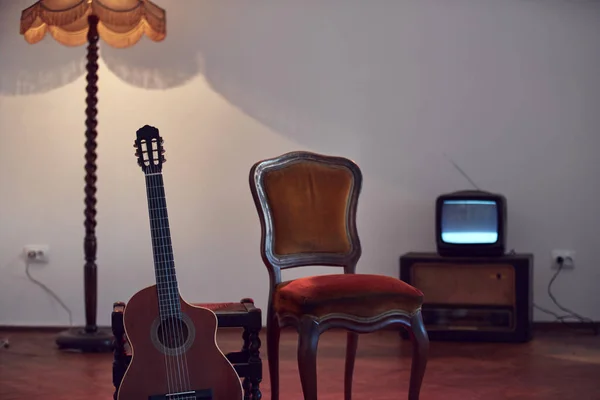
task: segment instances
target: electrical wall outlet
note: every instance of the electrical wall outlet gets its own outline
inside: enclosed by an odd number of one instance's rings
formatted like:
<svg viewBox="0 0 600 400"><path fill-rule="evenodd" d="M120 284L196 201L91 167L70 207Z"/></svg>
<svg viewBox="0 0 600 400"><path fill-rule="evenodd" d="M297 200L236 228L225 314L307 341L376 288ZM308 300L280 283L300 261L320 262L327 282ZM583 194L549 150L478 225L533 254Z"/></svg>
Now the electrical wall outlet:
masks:
<svg viewBox="0 0 600 400"><path fill-rule="evenodd" d="M575 251L569 250L556 249L551 251L551 269L558 269L560 265L559 260L562 260L562 269L575 269Z"/></svg>
<svg viewBox="0 0 600 400"><path fill-rule="evenodd" d="M23 254L25 258L28 262L45 263L49 262L49 249L50 251L49 245L25 245L23 249Z"/></svg>

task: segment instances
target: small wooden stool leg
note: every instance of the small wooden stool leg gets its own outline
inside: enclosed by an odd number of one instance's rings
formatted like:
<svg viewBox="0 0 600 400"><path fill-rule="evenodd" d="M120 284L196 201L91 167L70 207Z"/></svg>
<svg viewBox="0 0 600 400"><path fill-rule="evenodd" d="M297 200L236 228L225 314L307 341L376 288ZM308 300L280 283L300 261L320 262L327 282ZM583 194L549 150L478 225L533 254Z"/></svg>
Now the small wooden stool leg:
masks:
<svg viewBox="0 0 600 400"><path fill-rule="evenodd" d="M247 327L244 327L242 335L243 343L241 351L245 353L247 353L249 348L250 343L249 336L250 338L250 333Z"/></svg>
<svg viewBox="0 0 600 400"><path fill-rule="evenodd" d="M128 357L126 353L124 345L125 341L125 334L123 322L123 314L126 304L122 302L115 302L113 305L113 310L111 316L111 322L113 337L113 364L112 368L114 392L113 399L116 400L121 382L128 366Z"/></svg>
<svg viewBox="0 0 600 400"><path fill-rule="evenodd" d="M262 394L259 387L259 381L254 379L251 379L252 385L252 390L251 388L252 393L251 400L261 400L262 398Z"/></svg>
<svg viewBox="0 0 600 400"><path fill-rule="evenodd" d="M253 370L250 378L251 386L251 400L259 400L262 398L262 394L260 390L260 384L262 380L262 362L260 358L260 352L261 342L258 329L250 329L248 339L249 343L248 347L249 357L248 362Z"/></svg>
<svg viewBox="0 0 600 400"><path fill-rule="evenodd" d="M244 395L243 400L251 400L251 384L250 379L246 377L247 378L244 378L242 383L243 391Z"/></svg>

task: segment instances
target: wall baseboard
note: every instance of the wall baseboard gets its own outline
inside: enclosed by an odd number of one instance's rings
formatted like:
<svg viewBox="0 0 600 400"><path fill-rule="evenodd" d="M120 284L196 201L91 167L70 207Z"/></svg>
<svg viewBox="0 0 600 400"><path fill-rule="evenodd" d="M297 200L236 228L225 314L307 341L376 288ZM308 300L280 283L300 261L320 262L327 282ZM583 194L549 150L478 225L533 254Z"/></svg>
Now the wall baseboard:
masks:
<svg viewBox="0 0 600 400"><path fill-rule="evenodd" d="M53 333L57 333L74 328L70 326L53 326L43 325L39 326L31 325L0 325L0 332L36 332ZM110 330L113 328L109 326L98 326L98 329L106 329ZM242 329L234 327L232 328L227 327L219 328L221 330L238 329Z"/></svg>
<svg viewBox="0 0 600 400"><path fill-rule="evenodd" d="M0 331L9 332L19 331L20 332L30 332L34 331L39 332L56 333L67 330L74 327L68 326L50 326L18 325L0 325ZM111 329L111 326L99 326L98 329Z"/></svg>
<svg viewBox="0 0 600 400"><path fill-rule="evenodd" d="M535 331L561 331L568 330L573 331L573 329L582 330L600 330L600 322L581 322L565 323L554 321L541 321L533 323ZM23 325L0 325L0 331L5 332L34 332L32 331L39 332L56 333L72 328L69 326L45 326ZM99 329L111 329L111 326L99 326ZM218 328L223 330L234 329L241 329L239 328ZM263 325L263 332L266 327ZM339 329L331 329L334 330L342 330L341 328ZM388 328L392 330L397 328Z"/></svg>
<svg viewBox="0 0 600 400"><path fill-rule="evenodd" d="M534 329L539 330L568 330L579 329L583 330L587 329L599 331L600 327L600 321L588 322L572 322L566 323L555 321L545 321L543 322L533 322Z"/></svg>

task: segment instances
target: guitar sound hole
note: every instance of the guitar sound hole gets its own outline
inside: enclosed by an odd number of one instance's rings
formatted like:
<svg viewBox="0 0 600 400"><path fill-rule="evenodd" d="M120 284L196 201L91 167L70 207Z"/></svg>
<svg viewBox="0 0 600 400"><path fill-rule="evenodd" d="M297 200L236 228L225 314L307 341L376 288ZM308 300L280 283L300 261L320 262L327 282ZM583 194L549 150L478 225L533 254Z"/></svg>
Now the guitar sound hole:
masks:
<svg viewBox="0 0 600 400"><path fill-rule="evenodd" d="M158 328L157 337L160 342L165 348L174 349L181 347L185 344L189 336L189 332L187 324L182 320L176 317L168 317L163 319Z"/></svg>

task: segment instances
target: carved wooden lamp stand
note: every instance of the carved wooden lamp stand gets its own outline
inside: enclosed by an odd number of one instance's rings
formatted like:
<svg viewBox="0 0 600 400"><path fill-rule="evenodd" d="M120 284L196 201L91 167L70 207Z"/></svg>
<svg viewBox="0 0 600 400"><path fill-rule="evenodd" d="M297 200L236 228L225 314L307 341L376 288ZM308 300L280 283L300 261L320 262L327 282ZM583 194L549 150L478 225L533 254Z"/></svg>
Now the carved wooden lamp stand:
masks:
<svg viewBox="0 0 600 400"><path fill-rule="evenodd" d="M84 250L85 255L84 276L86 326L82 328L74 328L60 333L56 341L59 348L86 351L109 351L112 346L112 332L108 329L99 329L96 323L97 311L97 267L96 263L97 241L95 233L96 221L96 195L97 123L98 41L100 37L109 45L116 48L125 48L135 45L144 34L154 41L162 41L166 35L166 26L165 11L148 0L40 0L22 12L20 30L26 41L32 44L39 42L48 33L61 44L69 46L80 46L87 43L86 129L85 136L85 227Z"/></svg>

